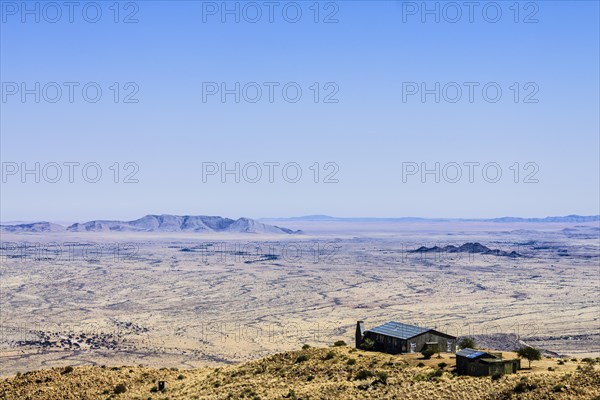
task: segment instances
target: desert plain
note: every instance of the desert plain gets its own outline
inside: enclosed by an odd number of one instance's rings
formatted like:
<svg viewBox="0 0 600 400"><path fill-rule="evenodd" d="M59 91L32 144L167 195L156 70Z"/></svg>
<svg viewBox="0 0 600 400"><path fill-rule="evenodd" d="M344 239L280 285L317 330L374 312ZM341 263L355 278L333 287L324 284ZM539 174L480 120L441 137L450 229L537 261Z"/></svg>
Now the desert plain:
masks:
<svg viewBox="0 0 600 400"><path fill-rule="evenodd" d="M352 346L356 320L364 320L367 328L392 320L434 328L455 336L473 336L492 347L507 351L524 342L555 356L599 357L600 353L600 229L597 223L403 222L271 221L267 223L302 230L303 234L215 234L147 232L74 232L2 233L0 280L0 374L6 376L26 371L71 365L137 365L185 368L234 364L300 348L304 344L323 347L342 339ZM453 251L448 249L476 243L499 252Z"/></svg>

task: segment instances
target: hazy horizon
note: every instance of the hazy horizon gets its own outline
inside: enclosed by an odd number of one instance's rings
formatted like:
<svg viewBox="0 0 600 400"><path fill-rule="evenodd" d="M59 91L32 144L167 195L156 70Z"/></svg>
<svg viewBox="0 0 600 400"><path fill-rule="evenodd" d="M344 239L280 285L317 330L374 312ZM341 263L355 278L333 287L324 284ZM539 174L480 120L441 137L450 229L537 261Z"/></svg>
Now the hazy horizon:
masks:
<svg viewBox="0 0 600 400"><path fill-rule="evenodd" d="M572 214L537 216L529 216L507 215L488 217L433 217L411 216L367 216L363 215L357 216L326 215L322 214L315 214L296 216L274 216L258 217L242 215L238 216L222 215L218 215L219 217L234 219L243 218L248 218L256 220L288 220L301 219L313 217L317 218L319 217L335 219L367 219L384 220L388 219L392 220L397 219L421 219L425 221L430 220L490 220L502 218L533 219L576 217L600 217L600 214L584 215L570 213ZM148 215L166 215L189 216L217 216L217 215L199 214L177 214L155 213L145 213L145 214L130 218L97 218L81 219L59 220L44 219L32 220L23 219L9 220L0 220L0 224L27 224L41 222L47 222L62 225L98 220L115 221L130 221L138 219Z"/></svg>

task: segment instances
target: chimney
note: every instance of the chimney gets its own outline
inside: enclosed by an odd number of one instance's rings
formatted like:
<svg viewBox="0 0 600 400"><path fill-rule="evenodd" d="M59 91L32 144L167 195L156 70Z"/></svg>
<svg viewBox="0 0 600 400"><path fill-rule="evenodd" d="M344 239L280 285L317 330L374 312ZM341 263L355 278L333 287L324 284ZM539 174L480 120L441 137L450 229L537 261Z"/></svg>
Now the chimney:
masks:
<svg viewBox="0 0 600 400"><path fill-rule="evenodd" d="M356 348L359 348L362 343L364 336L364 330L365 332L364 325L364 321L357 321L355 337L355 344Z"/></svg>

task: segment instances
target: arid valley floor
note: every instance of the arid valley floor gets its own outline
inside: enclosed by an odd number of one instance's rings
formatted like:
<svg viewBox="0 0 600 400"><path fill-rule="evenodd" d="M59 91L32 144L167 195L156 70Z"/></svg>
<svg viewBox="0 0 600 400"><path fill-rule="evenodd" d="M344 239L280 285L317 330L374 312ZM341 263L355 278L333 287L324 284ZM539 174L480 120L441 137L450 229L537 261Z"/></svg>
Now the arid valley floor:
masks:
<svg viewBox="0 0 600 400"><path fill-rule="evenodd" d="M520 340L545 350L547 354L598 357L600 353L599 253L600 249L598 223L574 223L411 222L368 223L275 221L282 226L304 231L301 235L121 233L93 233L83 232L2 234L0 363L2 376L38 369L74 365L137 365L184 368L223 365L253 360L279 352L299 349L305 342L313 346L328 346L336 340L353 341L356 320L364 320L367 328L391 320L432 327L456 336L476 335L507 351ZM459 246L473 242L517 256L441 251L414 252L421 247Z"/></svg>

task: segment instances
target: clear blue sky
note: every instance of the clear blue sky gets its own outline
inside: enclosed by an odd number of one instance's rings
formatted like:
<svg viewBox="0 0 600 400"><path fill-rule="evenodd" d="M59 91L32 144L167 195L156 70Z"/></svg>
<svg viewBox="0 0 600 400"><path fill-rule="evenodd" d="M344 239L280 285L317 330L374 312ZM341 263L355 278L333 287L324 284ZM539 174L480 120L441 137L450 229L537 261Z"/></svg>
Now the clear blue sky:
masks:
<svg viewBox="0 0 600 400"><path fill-rule="evenodd" d="M298 2L303 15L294 23L296 4L276 1L271 24L268 8L258 1L263 16L254 24L255 10L239 1L239 23L235 15L221 14L222 2L176 1L121 2L116 24L113 1L100 2L102 14L95 24L95 9L84 1L74 11L71 24L68 9L39 8L39 22L35 22L35 2L26 2L34 14L23 14L21 2L2 2L1 44L1 155L4 178L1 193L1 219L75 221L100 218L132 219L148 213L199 214L255 217L304 215L461 217L534 216L599 213L599 3L595 1L562 1L520 2L517 16L512 1L499 3L502 14L494 24L496 8L479 1L470 23L468 8L454 24L455 10L446 2L439 2L439 23L433 14L421 15L422 2L360 1L321 2L316 24L314 2ZM228 95L223 103L219 94L203 97L203 82L225 82L229 88L257 81L263 88L263 98L254 103ZM252 184L253 162L299 163L303 175L298 183L287 183L276 166L273 184L264 165L262 179ZM454 81L464 88L462 98L455 103L452 83L437 104L432 93L423 103L419 94L408 96L406 82L424 83L431 89ZM223 184L218 174L203 178L203 162L249 165L237 184L231 174ZM87 183L76 166L73 184L68 180L66 162L98 163L104 173L98 183ZM433 174L403 176L403 163L432 168L440 162L440 183ZM482 178L481 165L497 162L503 177L494 184ZM96 104L82 99L82 86L95 81L103 92ZM295 104L282 98L281 87L293 81L304 91ZM484 100L481 88L492 81L503 90L498 103ZM138 183L123 183L126 162L136 162ZM21 176L22 163L32 170L37 161L45 171L37 184L33 174ZM35 82L40 82L40 103L35 103L35 93L21 98L21 83L35 92ZM327 162L335 163L337 183L324 183ZM479 162L471 184L464 162ZM53 162L62 165L62 178L53 184ZM471 103L464 82L478 82ZM452 184L455 163L462 166L463 178ZM264 82L277 82L272 104ZM76 82L72 104L64 82ZM114 183L113 163L120 162L119 183ZM337 103L324 103L325 96L336 90ZM137 86L136 103L122 102ZM54 104L55 85L63 86L62 97ZM320 163L319 183L314 183L314 162ZM121 85L117 104L114 100L114 81ZM314 82L319 82L319 102L314 102ZM515 161L519 163L518 183L514 182ZM538 182L523 182L533 171ZM254 87L249 85L246 98L255 97ZM514 100L516 81L520 87L517 104ZM125 18L137 19L138 23L122 23ZM233 10L237 2L226 3Z"/></svg>

